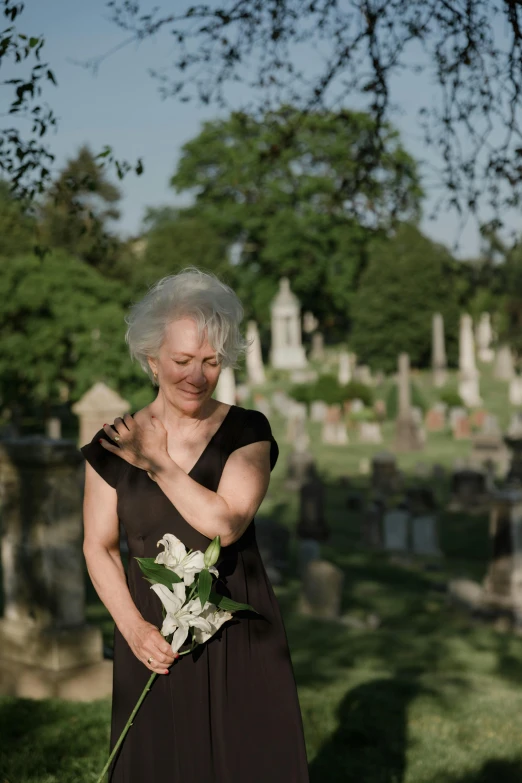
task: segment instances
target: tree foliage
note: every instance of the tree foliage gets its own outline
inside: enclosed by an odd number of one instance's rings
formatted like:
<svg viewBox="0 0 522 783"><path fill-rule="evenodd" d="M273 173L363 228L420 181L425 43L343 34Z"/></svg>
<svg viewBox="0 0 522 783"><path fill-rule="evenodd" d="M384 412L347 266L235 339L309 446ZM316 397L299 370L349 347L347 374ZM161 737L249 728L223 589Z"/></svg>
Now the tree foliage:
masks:
<svg viewBox="0 0 522 783"><path fill-rule="evenodd" d="M68 161L48 190L41 211L41 240L43 244L56 249L63 249L69 254L78 256L94 267L109 270L114 263L119 247L119 239L110 231L110 221L117 219L120 214L117 207L121 194L118 188L108 179L102 166L87 146L83 146L75 158Z"/></svg>
<svg viewBox="0 0 522 783"><path fill-rule="evenodd" d="M198 214L194 214L189 210L162 209L149 209L145 219L144 249L139 262L134 264L132 279L133 287L146 288L162 277L179 271L183 268L192 265L212 272L222 277L230 273L228 239L218 232L211 223Z"/></svg>
<svg viewBox="0 0 522 783"><path fill-rule="evenodd" d="M522 191L522 144L520 114L522 99L522 7L517 0L369 0L341 3L328 0L239 0L196 4L171 0L149 11L140 0L111 0L107 3L115 23L135 41L166 31L177 44L173 66L155 72L163 95L228 106L232 88L241 83L246 87L245 111L262 115L268 109L288 102L305 112L341 106L363 106L373 118L372 137L365 156L359 160L360 180L369 166L370 173L385 150L387 123L394 111L393 78L405 73L424 71L435 89L427 91L420 109L419 122L426 142L441 154L440 178L445 187L444 200L461 212L477 211L482 203L491 206L499 223L506 205L518 207ZM281 150L289 139L287 131L281 137ZM103 56L91 60L94 67L103 60Z"/></svg>
<svg viewBox="0 0 522 783"><path fill-rule="evenodd" d="M387 372L395 371L397 364L397 356L402 352L409 353L412 365L416 367L428 367L431 359L431 334L433 313L442 312L444 319L448 361L455 362L458 331L460 286L459 267L446 249L430 241L413 226L404 225L388 240L379 239L373 243L369 254L370 260L353 304L353 329L350 339L350 345L358 355L360 361Z"/></svg>
<svg viewBox="0 0 522 783"><path fill-rule="evenodd" d="M132 390L141 374L130 363L124 340L124 317L122 287L108 280L82 261L59 252L47 254L43 261L32 255L2 259L0 266L0 330L2 334L2 351L0 357L0 396L2 409L22 410L37 403L48 405L69 399L76 400L97 380Z"/></svg>
<svg viewBox="0 0 522 783"><path fill-rule="evenodd" d="M12 256L33 250L36 240L36 221L29 205L14 197L7 182L0 180L0 257Z"/></svg>
<svg viewBox="0 0 522 783"><path fill-rule="evenodd" d="M184 145L177 169L171 181L178 192L189 192L195 196L195 206L187 212L206 221L237 250L233 272L237 280L238 292L248 303L248 315L263 323L269 322L269 303L276 292L280 276L288 276L305 309L312 309L323 324L342 335L349 322L349 308L365 263L365 250L368 238L377 232L387 230L399 220L416 218L420 212L421 191L414 161L402 147L396 130L387 128L386 154L370 179L360 182L357 161L365 152L368 139L372 133L372 121L365 114L320 112L301 115L287 106L258 120L242 113L233 113L226 119L206 123L198 136ZM280 136L288 126L292 129L291 141L279 149ZM299 119L299 132L294 134L296 115Z"/></svg>

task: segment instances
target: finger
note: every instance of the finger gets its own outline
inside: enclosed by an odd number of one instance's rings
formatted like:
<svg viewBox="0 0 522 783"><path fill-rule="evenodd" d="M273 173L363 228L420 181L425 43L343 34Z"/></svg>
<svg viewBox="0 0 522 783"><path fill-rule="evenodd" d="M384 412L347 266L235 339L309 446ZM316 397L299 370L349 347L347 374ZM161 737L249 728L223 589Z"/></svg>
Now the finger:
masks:
<svg viewBox="0 0 522 783"><path fill-rule="evenodd" d="M150 664L147 660L143 661L145 665L149 670L158 674L168 674L169 671L165 664L160 664L153 660Z"/></svg>
<svg viewBox="0 0 522 783"><path fill-rule="evenodd" d="M124 414L123 419L123 423L129 431L130 430L131 430L135 423L135 422L131 414L127 412L127 413Z"/></svg>
<svg viewBox="0 0 522 783"><path fill-rule="evenodd" d="M152 665L156 665L161 666L170 665L173 661L173 656L166 655L156 648L156 649L152 645L151 652L143 653L147 658L152 657L154 662Z"/></svg>
<svg viewBox="0 0 522 783"><path fill-rule="evenodd" d="M115 425L104 424L103 429L108 436L112 440L117 442L121 440L121 436L118 430L113 426Z"/></svg>

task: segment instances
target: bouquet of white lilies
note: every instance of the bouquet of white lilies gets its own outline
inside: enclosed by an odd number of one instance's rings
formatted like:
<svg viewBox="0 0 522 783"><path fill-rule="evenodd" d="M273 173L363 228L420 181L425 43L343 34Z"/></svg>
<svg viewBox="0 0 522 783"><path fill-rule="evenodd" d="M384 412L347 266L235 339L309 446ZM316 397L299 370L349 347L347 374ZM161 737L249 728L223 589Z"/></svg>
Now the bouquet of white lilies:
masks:
<svg viewBox="0 0 522 783"><path fill-rule="evenodd" d="M232 619L234 611L245 610L255 611L250 605L239 603L212 591L212 578L220 576L216 566L220 551L220 540L219 535L211 542L205 552L188 550L175 535L166 533L157 545L165 548L156 558L136 558L145 579L151 583L151 588L159 597L163 606L163 624L160 632L166 638L171 637L170 642L173 652L180 656L188 654L198 645L207 642L223 624ZM117 742L97 782L101 783L116 753L124 739L139 709L157 674L153 671ZM189 636L191 646L179 653L180 648L186 643Z"/></svg>

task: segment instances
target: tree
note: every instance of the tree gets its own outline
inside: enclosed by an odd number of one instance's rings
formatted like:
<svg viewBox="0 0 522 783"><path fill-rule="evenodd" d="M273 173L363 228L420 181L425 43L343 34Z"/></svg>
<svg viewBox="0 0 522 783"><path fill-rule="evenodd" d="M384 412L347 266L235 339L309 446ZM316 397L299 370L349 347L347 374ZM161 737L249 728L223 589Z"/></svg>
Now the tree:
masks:
<svg viewBox="0 0 522 783"><path fill-rule="evenodd" d="M219 234L213 226L201 216L192 214L186 210L164 209L150 209L145 217L144 248L140 262L135 264L131 278L133 287L145 288L164 276L175 273L185 267L193 265L212 272L222 277L230 272L228 240Z"/></svg>
<svg viewBox="0 0 522 783"><path fill-rule="evenodd" d="M372 132L372 122L365 114L317 112L300 116L299 132L280 150L278 142L286 127L295 127L296 110L285 107L258 120L242 113L234 113L226 119L206 123L198 136L184 145L177 169L170 183L180 192L191 192L195 197L194 207L186 212L204 220L232 245L236 242L238 253L234 269L239 293L247 303L248 315L268 323L268 305L277 289L280 276L288 276L305 309L312 309L324 325L344 336L349 320L349 308L365 263L365 250L369 237L380 231L386 231L399 220L416 219L420 212L421 191L414 161L401 146L398 134L391 128L387 129L386 154L367 180L360 182L357 160L365 154L367 141Z"/></svg>
<svg viewBox="0 0 522 783"><path fill-rule="evenodd" d="M48 253L43 261L32 255L3 259L0 268L0 330L2 334L2 351L0 357L0 399L3 412L33 410L35 403L45 409L61 401L78 399L95 381L102 380L125 390L125 394L137 394L143 385L143 373L131 364L124 340L124 291L121 285L108 280L79 259L59 253Z"/></svg>
<svg viewBox="0 0 522 783"><path fill-rule="evenodd" d="M228 106L231 86L241 82L246 88L246 111L262 116L268 108L287 103L297 106L303 113L340 106L364 106L373 119L372 134L366 155L357 162L362 181L369 166L370 174L385 151L386 128L394 109L393 78L403 73L425 71L435 89L428 90L418 117L426 142L441 154L440 177L445 188L444 201L463 213L491 206L498 224L506 207L518 207L522 191L522 138L520 117L522 100L522 7L518 0L365 0L342 3L325 0L238 0L196 4L175 0L149 11L140 0L111 0L107 3L115 23L129 36L128 41L140 41L163 31L177 43L173 67L155 71L162 95ZM286 130L279 143L281 150L291 138ZM91 59L91 67L99 67L105 55Z"/></svg>
<svg viewBox="0 0 522 783"><path fill-rule="evenodd" d="M71 254L76 255L94 267L110 271L115 261L119 246L119 239L109 231L109 222L119 217L117 203L121 198L121 194L117 187L108 180L102 167L88 147L82 146L76 158L68 160L64 168L48 190L41 211L41 233L43 243L52 248L60 248Z"/></svg>
<svg viewBox="0 0 522 783"><path fill-rule="evenodd" d="M50 183L52 174L51 168L55 158L44 141L49 130L58 126L56 115L43 98L49 85L57 85L56 77L48 62L41 60L45 44L44 36L35 36L20 31L17 25L24 10L24 3L13 0L0 0L0 12L7 21L8 26L0 31L0 68L8 68L17 75L2 82L2 86L13 91L11 95L2 105L8 107L6 115L10 121L7 127L0 128L0 175L9 181L12 192L25 201L43 193ZM119 180L132 170L139 176L144 170L141 158L132 166L128 161L117 159L110 146L106 145L97 157L101 159L104 165L114 167Z"/></svg>
<svg viewBox="0 0 522 783"><path fill-rule="evenodd" d="M7 257L33 250L36 240L36 230L35 219L29 205L15 198L12 194L8 183L0 179L0 257Z"/></svg>
<svg viewBox="0 0 522 783"><path fill-rule="evenodd" d="M369 252L369 265L362 277L360 286L353 304L353 328L350 338L350 347L358 354L360 361L390 373L396 369L398 355L402 352L409 353L412 365L416 367L430 366L432 318L433 312L441 312L444 317L447 353L450 363L455 363L458 331L460 273L458 264L444 247L434 243L422 235L418 229L410 225L402 225L388 241L380 239L374 241Z"/></svg>

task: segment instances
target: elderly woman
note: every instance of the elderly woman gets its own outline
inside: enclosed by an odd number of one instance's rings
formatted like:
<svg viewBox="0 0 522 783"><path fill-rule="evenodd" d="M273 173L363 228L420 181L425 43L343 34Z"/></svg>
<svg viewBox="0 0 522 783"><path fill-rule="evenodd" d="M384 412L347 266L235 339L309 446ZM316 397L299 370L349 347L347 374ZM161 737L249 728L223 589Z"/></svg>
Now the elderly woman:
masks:
<svg viewBox="0 0 522 783"><path fill-rule="evenodd" d="M160 674L146 698L111 768L110 783L305 783L308 778L301 717L283 622L257 547L253 518L266 492L279 451L266 417L260 412L218 402L212 398L222 367L233 365L246 346L238 331L244 310L234 292L215 277L192 268L160 280L130 312L126 337L132 358L136 358L159 391L154 401L143 409L105 425L81 451L87 460L84 503L85 557L93 585L115 621L114 677L111 746L116 742L152 670ZM251 604L259 613L226 623L209 642L178 660L158 629L162 623L161 601L141 574L134 557L156 557L158 540L168 533L176 535L188 549L204 550L217 534L222 542L217 589L235 600ZM130 553L128 573L124 572L119 551L119 522L126 530Z"/></svg>

